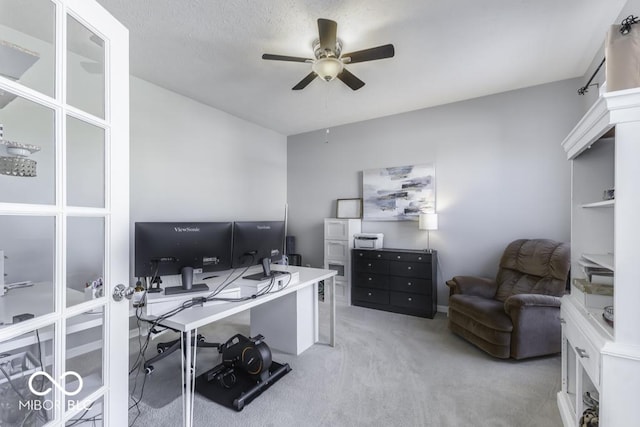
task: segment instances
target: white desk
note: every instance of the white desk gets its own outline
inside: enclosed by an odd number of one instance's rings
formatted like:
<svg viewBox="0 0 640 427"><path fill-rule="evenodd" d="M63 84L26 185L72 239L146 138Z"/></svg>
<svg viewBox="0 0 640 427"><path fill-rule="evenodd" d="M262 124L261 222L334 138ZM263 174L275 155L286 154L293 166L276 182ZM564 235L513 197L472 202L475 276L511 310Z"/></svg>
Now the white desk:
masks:
<svg viewBox="0 0 640 427"><path fill-rule="evenodd" d="M262 334L270 347L281 351L298 355L318 341L318 282L324 280L330 296L330 319L329 344L333 347L335 343L335 284L334 277L337 271L302 267L273 265L274 269L299 273L299 281L280 290L256 298L241 302L233 302L187 309L170 318L163 321L162 325L175 329L185 334L181 344L191 343L192 337L196 337L198 328L246 310L251 310L251 335ZM195 388L195 378L190 374L196 369L196 347L187 344L183 351L182 365L183 391L182 395L183 407L183 426L191 427L193 422L193 403Z"/></svg>
<svg viewBox="0 0 640 427"><path fill-rule="evenodd" d="M13 289L5 293L0 299L0 329L9 328L12 324L13 316L26 313L32 314L36 317L46 315L54 312L54 301L53 284L49 282L38 282L30 286ZM83 342L83 338L78 339L76 333L85 332L91 329L103 327L103 317L101 311L95 313L85 312L67 319L67 357L71 358L97 349L102 347L102 333L97 329L93 332L97 335L92 342ZM0 344L0 353L5 352L36 343L36 338L30 334L9 340ZM85 302L85 293L71 288L67 288L66 293L67 306L70 307ZM42 342L53 340L53 333L45 329L41 335Z"/></svg>
<svg viewBox="0 0 640 427"><path fill-rule="evenodd" d="M7 291L0 299L0 323L4 323L6 327L11 324L13 316L20 314L28 313L32 314L36 317L54 312L54 303L53 284L50 282L37 282L32 285L14 289ZM85 301L83 292L67 288L66 293L67 301L67 305L71 306Z"/></svg>

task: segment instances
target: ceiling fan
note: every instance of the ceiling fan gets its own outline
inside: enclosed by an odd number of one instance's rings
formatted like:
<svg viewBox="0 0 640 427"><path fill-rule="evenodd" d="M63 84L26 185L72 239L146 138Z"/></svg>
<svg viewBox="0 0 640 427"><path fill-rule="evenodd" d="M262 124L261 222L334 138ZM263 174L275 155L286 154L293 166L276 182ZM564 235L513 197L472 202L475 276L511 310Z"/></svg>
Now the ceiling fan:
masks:
<svg viewBox="0 0 640 427"><path fill-rule="evenodd" d="M308 63L312 64L312 71L291 89L294 90L301 90L318 77L328 82L336 78L339 79L353 90L359 90L365 83L345 68L345 64L350 64L394 57L394 46L390 44L348 53L342 55L342 41L337 38L337 22L321 18L317 20L318 26L319 38L312 43L315 59L269 54L263 54L261 59Z"/></svg>

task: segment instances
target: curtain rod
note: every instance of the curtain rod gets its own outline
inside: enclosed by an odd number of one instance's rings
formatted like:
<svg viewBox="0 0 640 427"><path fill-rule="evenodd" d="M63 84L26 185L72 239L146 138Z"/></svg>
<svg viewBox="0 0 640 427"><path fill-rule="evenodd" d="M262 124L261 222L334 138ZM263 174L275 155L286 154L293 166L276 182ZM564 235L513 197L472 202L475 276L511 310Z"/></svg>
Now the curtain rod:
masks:
<svg viewBox="0 0 640 427"><path fill-rule="evenodd" d="M620 34L624 35L628 35L631 30L631 25L638 23L639 21L637 16L630 15L621 22ZM578 89L578 94L583 95L587 92L590 85L592 81L600 70L606 59L606 57L602 59L602 60L597 68L584 86Z"/></svg>

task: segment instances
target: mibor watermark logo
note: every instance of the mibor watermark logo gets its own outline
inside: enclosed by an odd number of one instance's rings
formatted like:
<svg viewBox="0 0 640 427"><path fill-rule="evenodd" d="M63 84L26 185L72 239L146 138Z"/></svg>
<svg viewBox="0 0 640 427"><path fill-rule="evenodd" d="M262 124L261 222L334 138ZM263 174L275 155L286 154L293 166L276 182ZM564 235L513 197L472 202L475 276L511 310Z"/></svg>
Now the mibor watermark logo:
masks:
<svg viewBox="0 0 640 427"><path fill-rule="evenodd" d="M66 396L74 396L82 391L84 384L82 377L76 371L67 371L57 381L45 371L35 371L29 378L28 383L28 387L32 394L36 396L43 397L51 393L53 387L60 391ZM62 407L62 404L51 399L45 399L43 400L35 399L19 402L20 408L26 408L29 410L38 411L43 409L49 411L55 408ZM66 399L65 409L68 410L75 408L81 405L81 401ZM44 385L43 379L48 380L52 387L43 388L43 386L38 387L33 383L40 379ZM67 390L61 383L64 378L67 385L72 384L73 390ZM76 380L74 385L74 381L67 381L68 376ZM82 409L89 409L90 405L89 406Z"/></svg>

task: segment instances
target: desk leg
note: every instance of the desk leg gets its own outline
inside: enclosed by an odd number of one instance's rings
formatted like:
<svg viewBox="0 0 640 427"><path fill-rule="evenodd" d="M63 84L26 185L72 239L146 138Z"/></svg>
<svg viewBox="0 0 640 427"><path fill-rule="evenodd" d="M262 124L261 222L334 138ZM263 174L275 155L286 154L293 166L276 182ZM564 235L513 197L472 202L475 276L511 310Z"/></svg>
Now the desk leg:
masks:
<svg viewBox="0 0 640 427"><path fill-rule="evenodd" d="M193 347L190 342L197 337L197 329L193 330L189 330L183 333L183 338L181 343L182 353L185 357L182 357L182 380L183 389L182 393L183 413L183 427L192 427L193 423L193 411L195 387L196 354L197 342Z"/></svg>
<svg viewBox="0 0 640 427"><path fill-rule="evenodd" d="M330 283L330 292L331 296L330 305L330 332L329 343L331 347L335 347L335 338L336 312L335 308L336 302L335 293L335 276L332 276Z"/></svg>
<svg viewBox="0 0 640 427"><path fill-rule="evenodd" d="M319 342L319 295L319 283L317 282L313 284L313 314L314 336L314 341L313 339L314 344Z"/></svg>

